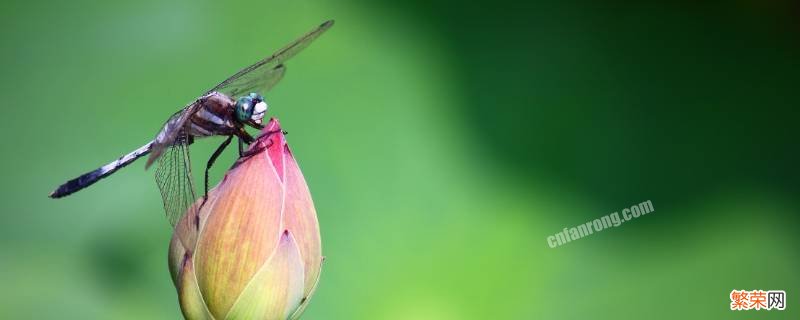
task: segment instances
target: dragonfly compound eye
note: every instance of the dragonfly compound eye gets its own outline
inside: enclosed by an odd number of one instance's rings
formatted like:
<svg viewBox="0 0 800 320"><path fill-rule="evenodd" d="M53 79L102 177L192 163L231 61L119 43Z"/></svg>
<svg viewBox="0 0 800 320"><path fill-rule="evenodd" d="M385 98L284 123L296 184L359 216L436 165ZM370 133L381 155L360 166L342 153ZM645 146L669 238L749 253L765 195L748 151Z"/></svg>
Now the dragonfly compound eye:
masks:
<svg viewBox="0 0 800 320"><path fill-rule="evenodd" d="M249 120L253 114L254 104L253 98L249 96L245 96L237 100L235 108L235 112L237 119L242 122Z"/></svg>
<svg viewBox="0 0 800 320"><path fill-rule="evenodd" d="M251 99L252 111L249 120L250 120L257 124L260 124L267 110L268 106L263 96L257 93L251 93L247 96Z"/></svg>

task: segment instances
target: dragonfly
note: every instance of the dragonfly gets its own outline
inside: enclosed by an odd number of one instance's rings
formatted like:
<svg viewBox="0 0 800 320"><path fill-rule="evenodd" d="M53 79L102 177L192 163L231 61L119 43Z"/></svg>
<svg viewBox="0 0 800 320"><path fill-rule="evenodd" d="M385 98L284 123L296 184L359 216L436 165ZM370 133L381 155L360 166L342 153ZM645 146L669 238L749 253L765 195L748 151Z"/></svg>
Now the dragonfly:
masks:
<svg viewBox="0 0 800 320"><path fill-rule="evenodd" d="M197 200L191 169L189 147L196 138L219 136L227 137L207 161L205 171L205 191L202 204L208 197L209 171L216 160L228 146L235 136L238 140L240 157L250 156L243 146L256 140L247 132L246 127L263 129L262 120L268 108L267 102L262 95L274 87L284 76L286 68L284 63L304 49L332 26L334 21L328 20L271 55L241 70L215 86L174 114L168 119L153 140L133 151L105 165L66 182L61 185L50 194L50 198L62 198L84 189L116 172L120 169L149 154L145 169L158 162L155 176L162 198L167 218L174 227L189 209L199 208L193 205Z"/></svg>

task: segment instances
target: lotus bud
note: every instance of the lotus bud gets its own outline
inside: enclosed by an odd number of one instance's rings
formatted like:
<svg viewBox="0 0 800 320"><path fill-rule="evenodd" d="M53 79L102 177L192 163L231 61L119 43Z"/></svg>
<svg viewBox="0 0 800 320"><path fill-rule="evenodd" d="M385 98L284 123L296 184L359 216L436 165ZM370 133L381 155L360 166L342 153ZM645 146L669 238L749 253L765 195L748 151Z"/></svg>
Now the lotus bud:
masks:
<svg viewBox="0 0 800 320"><path fill-rule="evenodd" d="M177 290L180 304L184 317L191 320L200 319L296 319L302 313L315 289L320 273L322 260L319 228L315 210L306 182L286 142L278 121L272 118L259 137L250 147L247 155L238 160L216 187L210 191L207 201L201 206L199 201L188 212L177 225L170 245L169 258L170 271Z"/></svg>

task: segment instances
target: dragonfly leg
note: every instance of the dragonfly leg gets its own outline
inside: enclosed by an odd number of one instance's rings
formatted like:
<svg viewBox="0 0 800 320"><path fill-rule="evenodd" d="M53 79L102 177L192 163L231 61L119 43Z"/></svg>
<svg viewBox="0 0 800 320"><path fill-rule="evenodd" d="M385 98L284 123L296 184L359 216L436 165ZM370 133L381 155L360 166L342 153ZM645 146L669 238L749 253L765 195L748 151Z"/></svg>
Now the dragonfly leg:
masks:
<svg viewBox="0 0 800 320"><path fill-rule="evenodd" d="M269 140L269 143L265 146L261 147L261 146L248 150L244 151L240 156L240 160L241 160L245 159L262 152L263 151L267 149L271 146L273 142Z"/></svg>
<svg viewBox="0 0 800 320"><path fill-rule="evenodd" d="M265 147L256 148L251 150L244 150L245 145L251 144L240 136L238 140L239 151L239 155L240 159L243 158L247 158L264 150L268 148L272 145L272 141ZM255 139L251 138L249 139L257 140L264 136L268 136L279 132L286 133L285 131L277 130L269 131L258 136Z"/></svg>
<svg viewBox="0 0 800 320"><path fill-rule="evenodd" d="M264 137L268 137L272 135L273 134L280 132L284 134L284 135L288 134L288 132L280 130L273 130L271 131L263 132L256 136L255 140L261 139Z"/></svg>
<svg viewBox="0 0 800 320"><path fill-rule="evenodd" d="M269 142L266 146L254 148L254 149L243 151L242 149L242 142L240 138L240 159L247 158L255 154L257 154L268 148L272 146L273 142L271 139ZM269 136L273 134L281 132L285 134L285 131L277 130L269 131L261 134L257 136L256 140L261 139L266 136Z"/></svg>
<svg viewBox="0 0 800 320"><path fill-rule="evenodd" d="M266 146L261 146L260 144L253 148L248 150L242 150L244 142L240 139L239 141L240 151L240 158L234 163L233 168L237 166L251 157L262 152L272 146L273 142L270 140Z"/></svg>
<svg viewBox="0 0 800 320"><path fill-rule="evenodd" d="M203 197L203 201L201 205L201 209L205 203L208 197L209 183L209 171L212 166L216 160L230 143L233 137L234 136L228 136L228 138L217 148L208 161L205 171L205 192Z"/></svg>

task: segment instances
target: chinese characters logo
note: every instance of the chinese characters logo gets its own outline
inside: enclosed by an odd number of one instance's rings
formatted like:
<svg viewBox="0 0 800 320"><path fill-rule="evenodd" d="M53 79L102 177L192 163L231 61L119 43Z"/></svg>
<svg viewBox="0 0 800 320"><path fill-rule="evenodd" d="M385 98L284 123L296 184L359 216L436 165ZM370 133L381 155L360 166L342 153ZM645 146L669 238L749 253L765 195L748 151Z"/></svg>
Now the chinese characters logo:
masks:
<svg viewBox="0 0 800 320"><path fill-rule="evenodd" d="M771 291L755 290L750 291L742 290L737 290L733 289L730 294L730 310L762 310L760 309L770 310L774 309L779 310L784 310L786 306L786 293L782 290L769 290Z"/></svg>

